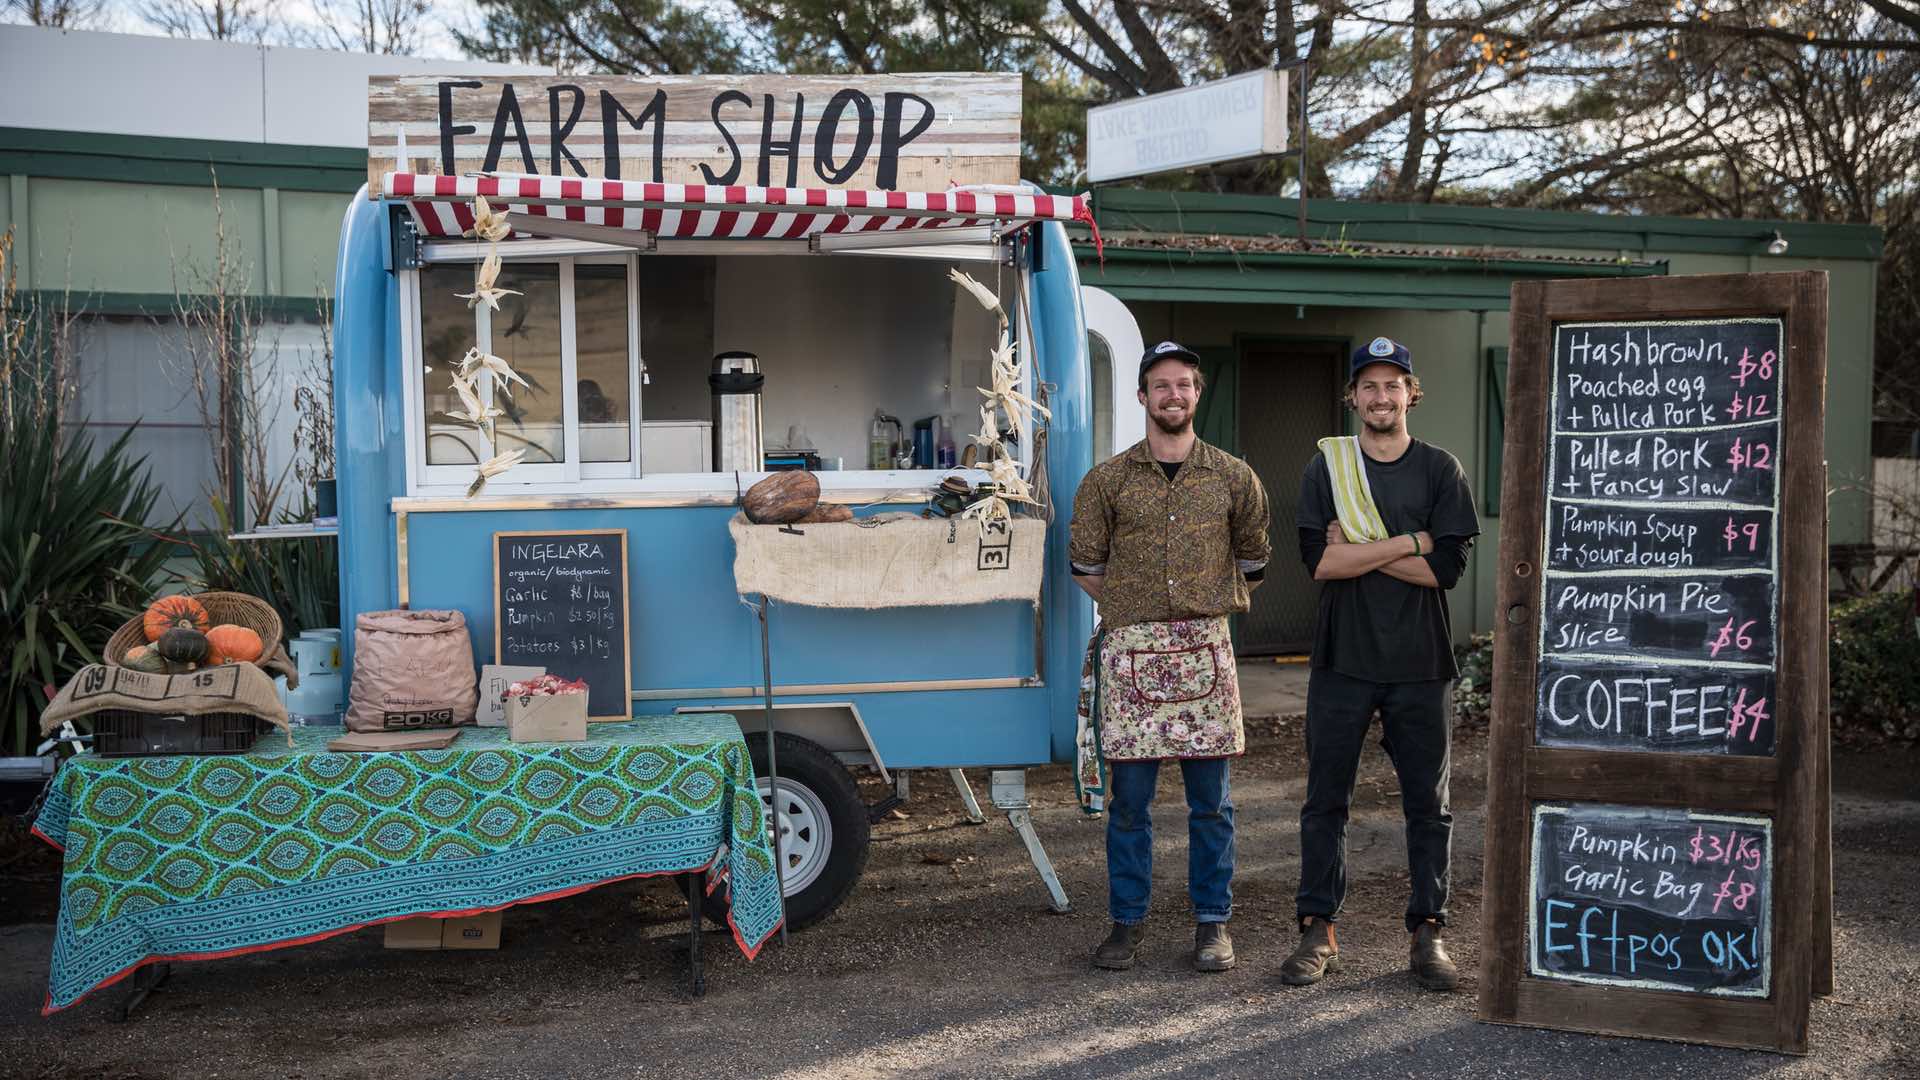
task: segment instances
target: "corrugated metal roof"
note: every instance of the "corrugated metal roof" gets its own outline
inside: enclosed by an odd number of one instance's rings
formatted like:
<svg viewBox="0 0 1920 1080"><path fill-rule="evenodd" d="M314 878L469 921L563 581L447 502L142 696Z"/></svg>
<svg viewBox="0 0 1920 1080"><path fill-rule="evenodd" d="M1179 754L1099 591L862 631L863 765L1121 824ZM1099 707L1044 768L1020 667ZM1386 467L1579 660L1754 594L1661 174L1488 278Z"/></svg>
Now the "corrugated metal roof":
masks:
<svg viewBox="0 0 1920 1080"><path fill-rule="evenodd" d="M1652 270L1658 263L1620 258L1581 257L1543 253L1516 248L1472 247L1414 247L1395 245L1348 243L1332 244L1283 235L1179 234L1136 232L1103 233L1102 239L1109 250L1195 254L1284 254L1325 256L1330 259L1406 258L1489 263L1518 261L1574 267L1642 267Z"/></svg>

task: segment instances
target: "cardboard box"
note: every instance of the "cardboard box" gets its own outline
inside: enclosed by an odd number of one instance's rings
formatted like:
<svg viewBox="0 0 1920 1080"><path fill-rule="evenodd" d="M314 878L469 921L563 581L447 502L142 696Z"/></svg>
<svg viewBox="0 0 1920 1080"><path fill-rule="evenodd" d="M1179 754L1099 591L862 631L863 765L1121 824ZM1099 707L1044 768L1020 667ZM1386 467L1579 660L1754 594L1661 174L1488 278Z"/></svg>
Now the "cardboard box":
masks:
<svg viewBox="0 0 1920 1080"><path fill-rule="evenodd" d="M490 664L482 666L479 684L479 696L476 720L478 727L506 727L505 704L506 689L514 682L547 674L544 666L506 665Z"/></svg>
<svg viewBox="0 0 1920 1080"><path fill-rule="evenodd" d="M385 924L384 947L390 949L430 950L453 949L496 949L500 948L501 912L492 912L476 916L440 919L421 917L399 920Z"/></svg>
<svg viewBox="0 0 1920 1080"><path fill-rule="evenodd" d="M506 711L510 740L514 742L546 742L585 741L587 732L587 708L589 697L587 693L560 694L512 697L508 699Z"/></svg>

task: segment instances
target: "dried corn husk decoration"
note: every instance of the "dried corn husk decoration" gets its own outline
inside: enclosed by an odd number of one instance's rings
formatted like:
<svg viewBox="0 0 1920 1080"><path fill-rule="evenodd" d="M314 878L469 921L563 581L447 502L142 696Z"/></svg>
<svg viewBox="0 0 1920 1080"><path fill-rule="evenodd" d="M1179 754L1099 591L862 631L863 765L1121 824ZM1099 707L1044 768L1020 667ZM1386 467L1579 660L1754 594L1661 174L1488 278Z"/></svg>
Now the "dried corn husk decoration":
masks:
<svg viewBox="0 0 1920 1080"><path fill-rule="evenodd" d="M476 238L495 243L505 238L511 230L506 213L495 211L485 197L476 196L473 208L474 226L463 232L463 236Z"/></svg>
<svg viewBox="0 0 1920 1080"><path fill-rule="evenodd" d="M466 498L470 499L478 495L490 478L506 471L519 463L526 453L526 448L500 454L476 465L476 475L466 492Z"/></svg>
<svg viewBox="0 0 1920 1080"><path fill-rule="evenodd" d="M510 383L529 384L502 358L474 348L469 349L452 376L452 386L465 412L449 414L452 418L465 422L486 434L489 444L494 443L494 419L506 414L493 404L492 393L496 388L511 399ZM518 291L500 288L495 285L503 265L497 244L512 231L505 211L496 211L484 196L476 196L473 206L474 225L462 235L485 241L490 248L477 269L474 292L455 295L468 301L469 310L483 303L491 310L498 311L500 298L509 295L521 295ZM489 479L516 466L528 451L523 449L502 453L476 465L476 475L465 494L470 499L480 494ZM489 376L483 398L480 379Z"/></svg>
<svg viewBox="0 0 1920 1080"><path fill-rule="evenodd" d="M475 292L455 295L467 301L470 309L484 302L492 310L499 310L499 298L509 295L522 295L519 291L495 287L495 282L503 266L496 245L482 262L476 277Z"/></svg>
<svg viewBox="0 0 1920 1080"><path fill-rule="evenodd" d="M983 522L1004 521L1011 517L1010 501L1036 505L1030 485L1004 447L999 417L1003 412L1011 429L1026 446L1033 425L1032 412L1050 419L1050 411L1019 390L1020 372L1007 314L995 293L969 275L956 269L949 271L949 278L970 294L984 309L996 315L999 325L998 343L991 351L990 388L977 388L982 395L981 430L972 440L981 447L981 458L997 493L977 502L962 512L961 516Z"/></svg>
<svg viewBox="0 0 1920 1080"><path fill-rule="evenodd" d="M477 379L477 373L482 370L495 376L496 387L510 398L512 397L508 384L513 381L525 386L530 385L502 358L493 354L483 353L477 348L473 348L460 360L459 375L463 378L472 377Z"/></svg>

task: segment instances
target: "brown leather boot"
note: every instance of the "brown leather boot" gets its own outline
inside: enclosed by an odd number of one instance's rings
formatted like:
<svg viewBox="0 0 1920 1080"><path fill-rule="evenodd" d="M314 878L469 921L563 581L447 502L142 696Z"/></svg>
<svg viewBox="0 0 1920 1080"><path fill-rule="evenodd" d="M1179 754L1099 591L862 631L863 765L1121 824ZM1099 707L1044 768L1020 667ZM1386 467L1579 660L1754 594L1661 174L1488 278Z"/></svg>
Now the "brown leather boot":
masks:
<svg viewBox="0 0 1920 1080"><path fill-rule="evenodd" d="M1133 967L1140 942L1144 937L1144 924L1129 925L1115 922L1107 938L1097 947L1092 957L1093 966L1113 970L1125 970Z"/></svg>
<svg viewBox="0 0 1920 1080"><path fill-rule="evenodd" d="M1202 972L1219 972L1231 969L1235 963L1232 940L1224 923L1196 923L1195 950L1192 963L1195 969Z"/></svg>
<svg viewBox="0 0 1920 1080"><path fill-rule="evenodd" d="M1458 982L1457 966L1445 949L1442 937L1442 927L1437 921L1427 920L1413 931L1410 947L1410 967L1420 986L1428 990L1445 992L1454 990Z"/></svg>
<svg viewBox="0 0 1920 1080"><path fill-rule="evenodd" d="M1283 962L1281 972L1282 981L1289 985L1302 986L1317 983L1325 974L1339 970L1338 949L1334 924L1322 918L1309 916L1302 920L1302 934L1300 944Z"/></svg>

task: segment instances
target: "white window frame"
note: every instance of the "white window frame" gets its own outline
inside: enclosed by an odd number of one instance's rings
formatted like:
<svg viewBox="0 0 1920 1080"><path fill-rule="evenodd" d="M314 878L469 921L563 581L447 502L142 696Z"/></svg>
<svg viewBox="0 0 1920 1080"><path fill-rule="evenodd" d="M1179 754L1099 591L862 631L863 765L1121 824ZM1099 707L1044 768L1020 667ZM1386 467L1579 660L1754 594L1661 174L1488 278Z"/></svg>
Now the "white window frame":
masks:
<svg viewBox="0 0 1920 1080"><path fill-rule="evenodd" d="M640 446L647 367L640 338L642 303L638 287L640 253L608 253L606 244L539 242L517 251L503 244L502 260L561 265L562 379L574 391L563 398L565 461L559 464L520 465L489 480L486 495L658 495L694 497L727 496L770 473L647 473ZM582 263L625 263L629 290L629 462L581 462L574 321L574 265ZM472 464L435 465L427 464L419 270L409 268L398 273L407 490L412 497L462 496L476 474ZM983 469L834 470L818 473L824 493L878 499L911 493L921 497L939 477L957 473L979 483L989 478ZM1035 367L1028 361L1024 317L1030 281L1026 269L1017 267L1010 301L1022 363L1022 387L1030 393ZM479 261L486 252L480 244L434 245L428 256L437 265ZM491 313L483 306L478 309L476 345L491 351ZM1023 475L1032 476L1033 450L1030 439L1016 454ZM879 250L818 255L824 258L885 257ZM741 241L730 241L714 254L752 254ZM900 257L927 257L926 253L906 248ZM963 417L978 410L960 409Z"/></svg>

